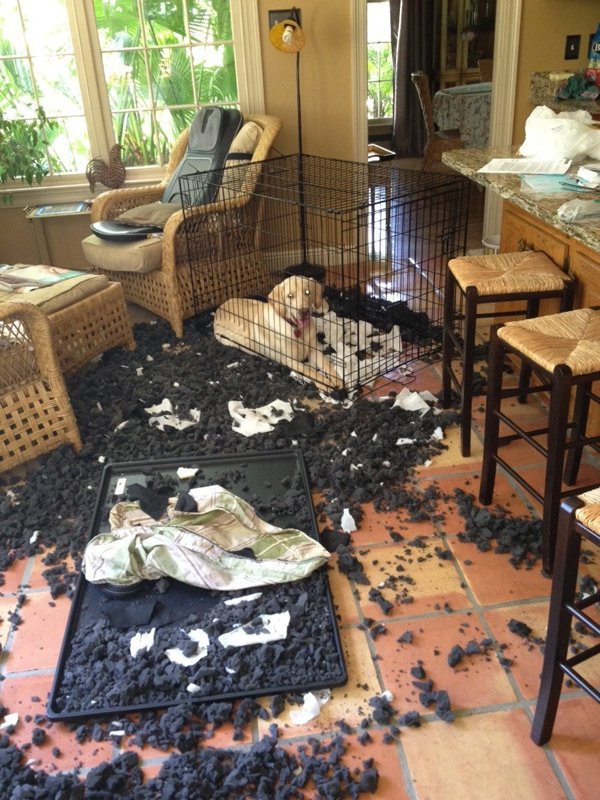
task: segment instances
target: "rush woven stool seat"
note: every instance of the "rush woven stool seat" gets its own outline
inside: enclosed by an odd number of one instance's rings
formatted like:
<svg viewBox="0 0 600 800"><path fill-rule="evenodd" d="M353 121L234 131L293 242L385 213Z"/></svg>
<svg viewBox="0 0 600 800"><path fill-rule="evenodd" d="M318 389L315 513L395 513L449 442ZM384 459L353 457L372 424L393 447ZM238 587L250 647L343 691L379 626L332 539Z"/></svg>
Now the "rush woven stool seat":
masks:
<svg viewBox="0 0 600 800"><path fill-rule="evenodd" d="M542 505L542 554L544 570L550 574L552 570L558 513L561 500L575 491L563 488L563 482L571 487L576 483L584 447L589 446L599 451L600 435L588 435L587 427L590 402L600 402L600 397L594 394L592 383L600 378L600 310L587 308L494 326L491 330L487 401L484 435L484 445L479 500L487 506L492 500L498 464ZM546 458L543 488L540 492L527 477L528 473L499 454L502 447L518 439L525 441ZM503 400L517 397L522 401L533 393L548 392L547 426L527 431L502 404ZM505 355L513 355L527 366L541 382L526 389L503 387ZM510 433L500 436L499 426L501 422L508 427ZM595 486L578 486L578 492L584 492ZM572 390L575 394L572 412L570 408Z"/></svg>
<svg viewBox="0 0 600 800"><path fill-rule="evenodd" d="M585 493L565 499L560 507L557 533L555 567L552 582L546 641L539 693L530 737L540 746L550 740L558 708L564 674L600 703L600 689L594 686L576 667L600 653L600 643L585 647L569 657L568 652L573 622L583 623L595 637L600 636L600 626L597 615L594 620L589 612L600 600L600 590L578 593L577 584L582 545L593 545L600 550L600 487Z"/></svg>
<svg viewBox="0 0 600 800"><path fill-rule="evenodd" d="M70 444L79 452L81 440L53 343L53 337L49 321L42 311L29 302L0 302L0 473L52 450L63 443Z"/></svg>
<svg viewBox="0 0 600 800"><path fill-rule="evenodd" d="M495 255L467 256L451 259L447 264L444 304L442 355L442 406L448 408L451 404L453 387L459 392L460 398L461 452L465 458L471 453L471 427L476 328L478 320L496 318L504 316L532 318L538 316L541 301L548 298L558 298L561 306L556 310L565 311L572 309L575 282L542 252L523 251ZM526 390L529 380L529 371L526 366L521 375L521 387ZM457 373L451 363L456 355L462 360L462 371ZM511 308L498 308L497 303L511 303ZM515 309L515 302L525 301L524 307ZM481 310L481 304L486 304L487 309ZM496 304L491 310L488 304Z"/></svg>

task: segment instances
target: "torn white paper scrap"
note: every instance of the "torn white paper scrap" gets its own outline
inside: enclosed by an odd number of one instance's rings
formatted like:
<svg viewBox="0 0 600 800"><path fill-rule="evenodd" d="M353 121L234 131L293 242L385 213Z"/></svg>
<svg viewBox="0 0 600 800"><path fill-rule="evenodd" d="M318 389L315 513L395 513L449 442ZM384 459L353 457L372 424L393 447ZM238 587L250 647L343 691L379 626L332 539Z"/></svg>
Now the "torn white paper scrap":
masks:
<svg viewBox="0 0 600 800"><path fill-rule="evenodd" d="M262 591L253 593L238 597L229 599L224 601L224 605L232 606L237 605L244 602L249 602L262 596Z"/></svg>
<svg viewBox="0 0 600 800"><path fill-rule="evenodd" d="M427 390L419 391L419 396L426 402L430 404L435 404L438 402L438 398L434 394Z"/></svg>
<svg viewBox="0 0 600 800"><path fill-rule="evenodd" d="M193 468L179 467L176 472L177 476L180 480L186 480L191 478L195 476L198 471L198 468Z"/></svg>
<svg viewBox="0 0 600 800"><path fill-rule="evenodd" d="M171 662L183 666L192 666L206 656L206 653L197 652L193 655L187 657L182 650L178 648L168 648L165 652L166 655Z"/></svg>
<svg viewBox="0 0 600 800"><path fill-rule="evenodd" d="M134 635L130 641L130 655L134 658L143 650L148 650L154 645L155 628L153 628L149 631L145 632L139 632Z"/></svg>
<svg viewBox="0 0 600 800"><path fill-rule="evenodd" d="M190 639L195 642L199 645L199 649L201 648L207 651L209 644L209 637L207 633L201 628L197 628L195 629L191 629L187 634Z"/></svg>
<svg viewBox="0 0 600 800"><path fill-rule="evenodd" d="M418 392L414 392L404 387L397 396L392 408L398 407L408 411L420 411L424 413L430 409L429 404L422 398Z"/></svg>
<svg viewBox="0 0 600 800"><path fill-rule="evenodd" d="M353 517L348 508L344 508L341 519L341 526L344 532L351 533L357 530L357 526L355 521Z"/></svg>
<svg viewBox="0 0 600 800"><path fill-rule="evenodd" d="M431 440L437 440L442 441L444 438L444 434L442 428L439 426L435 428L435 429L431 435Z"/></svg>
<svg viewBox="0 0 600 800"><path fill-rule="evenodd" d="M153 406L147 407L144 409L147 413L152 414L173 413L173 407L171 402L168 398L164 398L161 403Z"/></svg>
<svg viewBox="0 0 600 800"><path fill-rule="evenodd" d="M190 655L186 655L180 648L168 648L165 653L171 662L184 666L190 666L195 664L202 659L206 657L208 653L209 639L208 634L201 628L196 628L187 632L188 637L197 644L196 652Z"/></svg>
<svg viewBox="0 0 600 800"><path fill-rule="evenodd" d="M293 417L293 409L289 402L277 399L259 408L246 408L242 401L229 401L228 410L233 420L232 429L236 432L246 436L272 431L277 423L282 420L290 421Z"/></svg>
<svg viewBox="0 0 600 800"><path fill-rule="evenodd" d="M268 615L266 614L260 615L261 629L256 632L248 632L243 628L249 626L241 626L225 633L219 636L218 640L223 647L238 647L286 639L290 619L290 615L288 611L283 612Z"/></svg>
<svg viewBox="0 0 600 800"><path fill-rule="evenodd" d="M149 425L158 427L159 430L164 431L167 426L172 427L176 429L183 430L193 425L197 424L200 418L200 411L197 409L191 409L188 414L189 418L185 419L181 418L175 414L171 401L165 397L160 404L154 406L146 407L145 411L150 414Z"/></svg>
<svg viewBox="0 0 600 800"><path fill-rule="evenodd" d="M5 717L4 715L3 721L0 725L0 729L4 729L15 726L17 725L19 718L18 712L8 713Z"/></svg>
<svg viewBox="0 0 600 800"><path fill-rule="evenodd" d="M321 691L305 693L303 697L303 706L299 709L292 709L290 712L290 718L293 723L299 725L305 724L319 715L321 707L331 698L331 693L329 689Z"/></svg>
<svg viewBox="0 0 600 800"><path fill-rule="evenodd" d="M546 160L530 158L494 158L477 171L481 173L502 173L525 174L565 174L571 165L571 160L563 159L552 159Z"/></svg>
<svg viewBox="0 0 600 800"><path fill-rule="evenodd" d="M396 442L396 446L400 446L405 445L412 444L416 441L415 440L410 438L404 437L399 437Z"/></svg>

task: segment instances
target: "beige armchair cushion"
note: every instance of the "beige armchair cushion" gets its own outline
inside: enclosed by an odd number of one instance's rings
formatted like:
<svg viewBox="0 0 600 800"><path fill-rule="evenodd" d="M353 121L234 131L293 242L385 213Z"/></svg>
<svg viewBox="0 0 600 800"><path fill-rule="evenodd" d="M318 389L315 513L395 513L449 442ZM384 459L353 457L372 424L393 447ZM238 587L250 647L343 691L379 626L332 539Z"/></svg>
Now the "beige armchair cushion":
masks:
<svg viewBox="0 0 600 800"><path fill-rule="evenodd" d="M117 272L134 272L145 273L160 269L162 265L162 238L158 236L153 236L146 239L125 243L104 240L92 234L83 240L82 244L85 257L95 267Z"/></svg>

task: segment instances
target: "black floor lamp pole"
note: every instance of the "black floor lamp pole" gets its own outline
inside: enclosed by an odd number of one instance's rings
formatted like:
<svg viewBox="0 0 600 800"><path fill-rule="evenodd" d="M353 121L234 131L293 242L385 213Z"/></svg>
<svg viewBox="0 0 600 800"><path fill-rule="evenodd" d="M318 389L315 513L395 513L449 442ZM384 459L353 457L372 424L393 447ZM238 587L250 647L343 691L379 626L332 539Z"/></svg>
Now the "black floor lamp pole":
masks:
<svg viewBox="0 0 600 800"><path fill-rule="evenodd" d="M296 52L296 83L297 105L298 143L298 166L299 188L300 220L303 266L308 265L307 252L306 211L305 206L304 179L303 147L302 128L301 100L300 79L300 52Z"/></svg>

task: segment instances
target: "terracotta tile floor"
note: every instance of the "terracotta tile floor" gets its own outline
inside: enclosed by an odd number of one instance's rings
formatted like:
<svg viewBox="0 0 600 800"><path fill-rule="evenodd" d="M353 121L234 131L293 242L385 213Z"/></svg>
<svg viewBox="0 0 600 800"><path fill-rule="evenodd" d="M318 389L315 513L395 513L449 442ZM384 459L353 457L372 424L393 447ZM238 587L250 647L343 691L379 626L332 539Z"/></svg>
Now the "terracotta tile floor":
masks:
<svg viewBox="0 0 600 800"><path fill-rule="evenodd" d="M368 578L392 605L388 614L369 595L369 586L354 585L332 565L330 581L349 673L347 685L334 689L318 718L305 725L293 724L287 708L277 720L281 746L293 748L311 736L329 738L338 732L340 719L355 728L370 712L369 699L387 689L398 715L419 710L421 727L401 727L398 735L389 737L389 726L371 726L371 742L361 746L355 733L347 735L346 762L351 770L372 756L381 775L376 797L384 800L470 798L525 800L548 799L597 800L600 780L600 708L579 690L565 687L554 734L548 746L538 748L529 737L542 661L540 639L544 638L550 581L538 569L514 569L506 556L482 551L456 537L464 527L454 502L442 503L442 518L411 524L402 512L379 514L369 506L353 541ZM63 597L53 600L41 575L43 567L38 557L15 563L7 573L0 600L1 702L21 717L13 740L22 744L30 742L32 729L41 725L48 735L44 745L31 745L28 754L36 766L52 771L91 767L119 752L116 743L77 743L70 726L40 721L59 651L70 602ZM482 415L476 413L472 458L460 458L457 429L448 430L447 451L416 473L415 484L421 491L434 482L450 496L455 488L478 494ZM437 718L434 705L424 707L413 681L415 668L433 683L433 690L447 690L455 716L453 723ZM536 514L522 490L500 474L493 501L517 516ZM269 722L258 721L241 742L234 741L232 727L224 724L206 744L215 747L243 747L267 733ZM410 389L439 386L439 365L431 365L416 373ZM155 775L167 754L149 747L140 750L148 776ZM469 642L480 643L480 650L451 667L447 657L456 644L466 647ZM526 622L533 630L527 641L508 630L510 619ZM600 665L590 664L585 674L600 685ZM585 569L600 580L600 558ZM22 623L14 624L9 616L17 607ZM527 465L540 467L531 453ZM390 533L399 533L405 538L395 542ZM450 550L452 558L441 558L439 553ZM373 628L381 622L381 633L374 635ZM510 659L511 666L502 665L500 658Z"/></svg>

